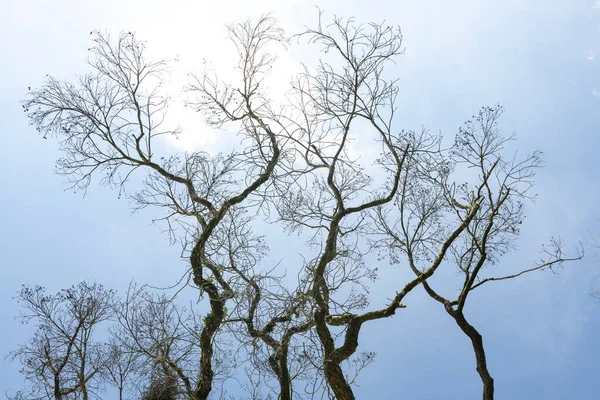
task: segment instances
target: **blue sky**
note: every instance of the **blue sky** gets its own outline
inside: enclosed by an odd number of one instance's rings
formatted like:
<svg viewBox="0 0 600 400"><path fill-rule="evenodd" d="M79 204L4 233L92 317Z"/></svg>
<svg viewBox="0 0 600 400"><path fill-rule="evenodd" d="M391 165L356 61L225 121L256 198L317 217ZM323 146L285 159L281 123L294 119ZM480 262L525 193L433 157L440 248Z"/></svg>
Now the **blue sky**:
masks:
<svg viewBox="0 0 600 400"><path fill-rule="evenodd" d="M44 284L54 291L89 278L121 290L132 280L159 285L171 284L183 269L178 248L169 247L167 238L149 223L150 213L131 214L127 202L110 189L92 186L86 197L63 190L62 178L53 174L53 166L58 154L55 140L43 140L28 124L19 104L29 86L39 86L47 73L66 80L86 71L85 59L91 30L134 31L147 42L151 53L160 56L180 55L183 73L206 58L223 64L233 60L225 45L223 25L272 11L289 33L316 22L315 4L301 1L206 2L202 1L42 1L22 0L5 3L0 18L0 127L0 167L2 171L0 205L0 250L2 255L0 289L0 355L10 352L31 330L12 319L19 311L12 297L22 283ZM402 26L406 51L395 66L400 82L398 127L418 130L422 125L451 137L459 126L482 106L500 103L507 109L501 120L501 130L517 133L519 151L543 150L547 166L537 175L537 203L529 209L518 251L506 256L497 267L506 272L529 267L538 256L539 246L555 234L573 245L590 231L600 235L598 204L600 192L600 169L597 165L600 134L600 7L593 1L372 1L367 2L321 1L317 5L330 15L355 16L360 22L385 21ZM597 361L600 355L600 301L590 298L590 289L600 286L600 259L591 252L583 262L565 267L559 274L535 273L518 280L491 285L473 297L465 313L483 334L499 399L598 399ZM392 319L368 324L361 335L361 349L378 352L377 361L363 372L356 393L359 398L396 399L479 398L480 386L470 345L451 319L419 289L406 300L408 306ZM197 148L212 150L225 146L220 137L181 114L191 133L173 146L173 151ZM13 391L22 386L17 364L0 361L0 389ZM374 293L391 293L402 286L402 275L383 265L382 270L399 278L376 282ZM313 54L293 49L281 59L284 66L293 66ZM450 273L436 278L441 286L457 277Z"/></svg>

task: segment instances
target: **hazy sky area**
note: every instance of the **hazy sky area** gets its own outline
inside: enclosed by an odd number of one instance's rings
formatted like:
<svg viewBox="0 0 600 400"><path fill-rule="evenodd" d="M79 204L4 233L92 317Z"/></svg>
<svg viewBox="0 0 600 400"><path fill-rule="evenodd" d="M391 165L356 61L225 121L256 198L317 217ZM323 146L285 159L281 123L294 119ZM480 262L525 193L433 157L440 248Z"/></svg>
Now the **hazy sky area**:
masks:
<svg viewBox="0 0 600 400"><path fill-rule="evenodd" d="M179 247L171 247L159 226L149 225L154 212L131 213L127 200L118 198L118 192L93 184L85 197L64 190L63 178L52 173L58 155L56 139L43 140L28 123L20 104L29 87L40 87L46 74L69 80L90 70L85 61L93 29L110 32L133 31L146 42L151 56L179 56L172 85L175 98L187 72L199 68L203 59L210 60L227 75L236 55L225 38L224 24L272 12L289 34L316 23L316 5L326 12L325 18L355 16L358 22L383 22L403 28L405 53L394 66L400 88L396 127L419 130L423 126L451 138L460 126L483 105L502 104L506 110L500 121L500 130L519 135L514 147L524 154L538 148L545 153L546 167L537 175L537 202L529 205L518 250L504 257L496 267L503 274L532 266L543 243L560 234L570 248L591 232L600 236L600 167L600 3L588 0L416 1L265 1L112 1L5 0L0 9L0 206L0 356L14 349L33 329L14 320L19 310L12 297L22 284L42 284L54 291L88 278L122 291L132 280L162 286L170 285L184 270ZM600 301L590 296L591 289L600 288L600 258L590 251L582 262L566 266L557 274L537 272L512 281L493 283L472 297L464 313L484 336L490 371L495 379L497 399L599 399L598 363L600 359ZM355 392L359 399L478 399L481 391L471 344L441 307L418 288L405 299L407 306L390 319L367 324L361 333L359 350L378 352L377 360L362 373ZM169 151L226 149L233 136L215 132L201 125L196 116L174 108L171 118L186 130L180 141L168 141ZM317 47L294 47L283 53L273 78L274 96L283 95L291 72L318 59ZM386 278L373 284L375 305L385 304L386 298L375 295L400 289L409 274L385 263L379 267ZM0 359L0 393L14 392L23 386L18 364ZM290 239L275 236L270 242L273 263L289 254ZM433 279L439 288L460 277L450 271ZM374 151L366 147L358 149L367 159Z"/></svg>

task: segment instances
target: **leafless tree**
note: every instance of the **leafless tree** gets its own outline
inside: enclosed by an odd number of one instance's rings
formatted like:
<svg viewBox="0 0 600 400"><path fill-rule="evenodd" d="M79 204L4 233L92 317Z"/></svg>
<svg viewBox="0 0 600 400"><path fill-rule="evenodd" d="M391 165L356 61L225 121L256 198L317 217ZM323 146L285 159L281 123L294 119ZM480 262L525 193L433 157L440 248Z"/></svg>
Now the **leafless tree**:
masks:
<svg viewBox="0 0 600 400"><path fill-rule="evenodd" d="M144 369L142 363L143 360L139 353L131 350L131 337L121 337L122 331L113 329L110 333L110 340L107 345L108 349L108 358L105 375L107 383L111 386L114 386L118 390L119 400L124 400L127 394L135 393L135 382L139 375Z"/></svg>
<svg viewBox="0 0 600 400"><path fill-rule="evenodd" d="M562 241L554 239L544 250L544 258L531 267L503 276L480 277L482 268L499 260L500 256L512 249L524 215L523 202L529 198L535 170L541 166L541 153L535 152L522 160L503 152L505 144L513 138L504 139L498 131L497 120L502 111L501 107L486 107L457 134L454 146L449 149L442 148L442 137L424 130L419 133L394 129L397 89L395 80L385 75L384 66L401 53L400 30L375 24L367 27L336 18L331 25L310 29L301 35L333 55L320 61L315 73L307 71L294 81L295 113L285 121L284 129L297 152L296 162L289 169L278 194L277 205L280 219L292 230L312 230L310 243L319 249L318 255L306 266L312 281L312 296L315 303L314 324L323 352L323 370L328 384L337 398L352 399L351 380L339 365L356 352L361 325L369 321L393 316L406 295L421 283L428 294L441 303L473 343L479 373L484 385L484 400L493 398L493 381L487 369L481 335L464 319L463 308L470 292L488 282L511 279L536 270L553 269L565 262L582 258L580 251L572 257L564 256ZM406 261L416 276L398 291L387 306L370 311L357 311L368 306L368 299L357 291L371 272L365 265L365 237L375 249L390 250L393 262ZM457 264L466 277L457 300L449 301L434 292L427 280L445 264ZM373 140L380 145L381 155L375 162L380 171L361 165L351 151L352 140L358 140L358 132L371 130ZM470 178L471 183L456 183L463 176ZM331 327L343 327L343 333L334 333Z"/></svg>
<svg viewBox="0 0 600 400"><path fill-rule="evenodd" d="M115 332L118 342L117 347L121 353L135 354L143 368L135 372L142 377L142 383L150 381L150 388L168 381L170 387L175 385L180 392L185 393L186 398L196 399L198 388L201 384L200 365L202 354L201 333L203 324L195 311L190 308L182 307L164 294L155 294L133 284L116 308L118 327ZM217 362L215 367L217 375L222 375L218 367L227 369L225 363ZM214 357L213 364L218 361L218 357ZM156 391L148 389L152 394Z"/></svg>
<svg viewBox="0 0 600 400"><path fill-rule="evenodd" d="M402 134L393 128L395 103L398 91L395 80L384 76L384 67L401 53L401 34L398 28L372 24L364 26L336 18L330 26L324 26L319 19L318 28L306 30L299 38L308 38L309 42L320 46L332 57L321 62L314 73L308 69L293 82L294 101L287 117L279 119L297 158L276 185L279 189L276 206L280 220L291 230L312 230L310 244L319 249L318 254L305 265L315 309L313 316L317 336L322 347L322 371L331 390L337 398L354 399L350 378L343 372L342 365L357 351L360 326L369 321L389 317L401 306L402 297L419 282L414 283L386 307L366 312L359 311L368 306L368 300L361 287L374 276L374 270L364 264L365 251L363 240L365 216L370 210L392 202L398 189L408 146L403 140ZM372 139L380 148L383 156L376 166L388 176L381 183L371 176L352 154L350 148L356 130L370 130L374 132Z"/></svg>
<svg viewBox="0 0 600 400"><path fill-rule="evenodd" d="M161 135L178 133L162 126L169 99L160 93L160 88L168 69L168 60L146 60L144 45L130 33L121 33L114 44L108 35L92 33L96 44L91 50L90 64L95 71L81 78L77 85L49 77L43 87L32 92L24 106L33 124L46 135L53 134L61 137L61 148L65 155L57 164L58 172L68 177L75 189L86 189L94 174L103 173L102 182L123 188L134 171L144 168L148 174L145 186L133 197L141 206L156 205L169 210L166 220L179 222L186 232L186 250L189 257L192 282L209 300L210 311L203 320L200 336L201 349L199 383L194 389L196 398L205 400L212 389L213 377L214 338L223 323L227 301L234 296L229 277L231 270L213 257L212 251L221 247L223 238L216 234L220 225L232 212L244 210L244 203L268 181L279 159L280 149L277 137L267 122L267 103L259 85L273 60L265 51L266 44L283 40L282 32L276 26L272 18L264 17L256 25L244 24L232 27L230 32L242 55L240 66L243 76L241 85L235 90L212 79L208 73L198 78L189 88L200 96L194 107L205 115L209 122L218 125L230 122L238 125L245 144L243 151L213 156L199 152L159 159L155 158L156 141Z"/></svg>
<svg viewBox="0 0 600 400"><path fill-rule="evenodd" d="M580 259L584 252L580 248L572 258L564 254L563 245L560 239L551 239L550 245L542 248L542 259L530 266L504 275L495 275L490 272L504 254L514 248L524 217L524 201L532 199L531 189L535 172L542 166L542 153L535 152L520 159L515 155L507 154L505 147L514 137L503 138L496 124L503 110L500 106L484 108L460 129L451 148L443 149L439 147L441 139L426 132L413 138L412 143L428 144L429 152L409 151L406 163L407 172L403 175L397 196L395 212L379 209L374 219L380 234L372 241L376 247L388 251L393 263L408 264L430 297L439 302L471 341L475 355L477 370L483 385L483 400L492 400L494 393L494 381L488 369L482 337L475 327L468 322L464 314L467 299L472 292L489 282L513 279L534 271L556 269L566 262ZM442 264L458 267L464 278L459 287L459 294L454 300L440 295L427 279ZM450 234L447 227L458 223L465 228L450 242L446 238L453 237L455 231Z"/></svg>
<svg viewBox="0 0 600 400"><path fill-rule="evenodd" d="M105 289L99 284L82 283L49 296L43 287L37 286L33 287L23 286L16 298L25 311L19 317L24 323L35 322L37 329L33 336L8 356L19 360L23 367L20 371L31 385L30 398L74 399L78 398L86 400L96 396L102 381L102 375L108 359L101 343L94 339L94 332L98 329L98 325L112 317L113 291Z"/></svg>
<svg viewBox="0 0 600 400"><path fill-rule="evenodd" d="M446 149L440 135L397 129L398 81L387 69L403 52L401 29L381 24L363 25L338 18L326 26L320 13L317 26L293 37L323 50L321 61L293 79L287 101L273 102L264 84L275 60L270 47L290 44L271 16L230 26L228 32L239 56L239 82L223 82L211 67L191 76L185 91L188 107L200 113L209 126L239 130L242 143L227 154L198 152L160 156L164 149L160 136L178 134L180 129L167 127L164 121L170 99L161 90L170 69L169 60L148 60L144 45L127 31L114 40L107 34L92 33L95 43L89 63L94 70L74 84L49 77L41 88L30 92L23 106L33 125L45 135L58 135L64 155L56 169L68 178L74 189L86 189L95 176L130 196L137 208L160 208L172 240L181 243L189 268L183 282L197 289L210 310L200 319L197 308L181 308L170 299L132 288L116 310L121 328L118 357L128 365L128 353L145 361L133 372L151 379L153 373L190 399L207 399L215 384L233 378L230 350L239 363L246 361L251 396L275 396L283 400L315 395L351 400L357 374L374 360L373 352L358 352L360 330L366 322L393 317L411 291L422 284L429 295L442 304L472 342L486 400L493 397L493 381L487 369L481 334L465 319L463 310L470 293L488 282L511 279L535 270L551 269L578 257L564 257L560 240L554 240L544 259L528 269L494 277L481 272L514 246L535 170L541 166L540 152L521 160L503 153L506 142L495 127L502 109L489 106L460 130L452 147ZM267 243L255 228L260 215L307 240L304 258L291 266L266 266ZM367 289L378 274L372 251L384 253L394 264L407 264L415 276L390 293L389 303L372 305ZM443 266L457 266L465 276L458 299L450 301L434 290L428 280ZM374 161L361 159L361 147L367 142L381 154ZM116 385L122 390L128 369L108 371ZM299 273L295 288L282 278L289 269ZM136 171L147 173L139 186L129 182ZM274 386L263 392L261 385Z"/></svg>
<svg viewBox="0 0 600 400"><path fill-rule="evenodd" d="M303 293L300 285L294 293L288 293L279 280L270 273L263 276L257 274L247 280L244 292L237 296L228 326L239 342L248 346L248 352L251 363L255 369L275 376L277 380L275 394L282 400L291 400L299 390L294 390L293 381L307 380L307 370L312 370L311 365L306 358L301 355L299 351L302 341L296 339L311 329L313 325L310 309L310 297ZM244 278L244 274L239 275Z"/></svg>

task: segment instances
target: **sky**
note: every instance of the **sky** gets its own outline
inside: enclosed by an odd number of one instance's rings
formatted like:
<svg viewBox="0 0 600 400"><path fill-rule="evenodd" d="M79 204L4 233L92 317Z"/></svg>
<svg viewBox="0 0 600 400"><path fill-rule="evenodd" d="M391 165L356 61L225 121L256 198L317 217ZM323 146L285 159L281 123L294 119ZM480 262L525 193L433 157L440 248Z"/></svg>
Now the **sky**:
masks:
<svg viewBox="0 0 600 400"><path fill-rule="evenodd" d="M405 51L394 67L400 86L397 126L410 130L425 127L451 137L460 125L483 105L502 104L506 110L499 123L503 132L518 134L518 152L544 151L546 166L537 176L535 205L529 205L518 250L504 257L497 267L507 272L529 267L539 255L540 245L558 234L571 246L592 232L600 236L598 201L600 194L600 169L597 165L600 134L600 4L589 0L419 1L270 1L66 1L23 0L4 3L0 15L0 168L3 172L0 179L0 356L12 351L32 330L13 319L20 311L12 297L22 284L41 284L54 291L88 278L123 291L132 279L159 286L171 284L184 268L178 248L169 246L167 237L151 224L148 212L132 213L126 200L110 189L92 185L86 196L64 190L63 178L52 173L58 154L55 140L44 140L29 126L20 106L29 86L38 87L47 74L66 80L88 71L84 62L94 29L110 32L133 31L146 42L151 55L179 57L178 70L184 73L199 67L203 59L213 60L217 67L230 65L236 59L225 39L224 25L271 12L290 34L316 22L318 5L328 16L355 17L360 22L383 22L402 27ZM590 290L600 287L600 258L590 250L584 260L555 273L534 273L516 280L492 284L472 297L465 314L483 334L498 399L596 399L600 394L597 366L600 350L600 301L590 297ZM375 362L363 372L355 389L358 399L479 399L480 385L470 344L451 319L418 288L394 318L365 325L358 349L379 353ZM169 143L173 151L226 149L228 137L211 131L180 110L172 115L188 132L179 141ZM285 87L288 72L298 70L300 61L315 62L318 53L292 47L288 53L283 51L274 78L276 88ZM22 384L17 365L0 358L0 390L18 391ZM374 293L392 293L403 285L401 273L397 278L376 282ZM436 276L439 285L455 276ZM181 76L176 75L172 87L177 90Z"/></svg>

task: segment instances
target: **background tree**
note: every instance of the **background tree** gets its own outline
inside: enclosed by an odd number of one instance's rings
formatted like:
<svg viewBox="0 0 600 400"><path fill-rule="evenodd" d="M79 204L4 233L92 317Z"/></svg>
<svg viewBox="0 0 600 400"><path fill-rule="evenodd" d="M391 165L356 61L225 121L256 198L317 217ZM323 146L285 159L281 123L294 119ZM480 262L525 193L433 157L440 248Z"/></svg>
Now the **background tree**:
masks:
<svg viewBox="0 0 600 400"><path fill-rule="evenodd" d="M201 341L202 323L194 310L180 306L164 294L149 293L145 288L132 285L116 309L118 326L115 331L119 342L117 348L120 352L135 354L141 366L136 373L142 377L142 383L150 382L145 393L155 394L165 389L167 393L184 393L187 398L195 398L197 388L201 385L200 364L202 348ZM217 380L228 370L221 371L217 368L218 375L212 379ZM215 346L220 349L225 346L220 338ZM226 365L220 361L217 366ZM166 390L167 386L175 388ZM218 355L222 357L223 351Z"/></svg>
<svg viewBox="0 0 600 400"><path fill-rule="evenodd" d="M78 285L61 291L53 295L48 295L42 286L23 286L16 299L25 311L19 318L25 323L35 322L37 328L33 336L8 356L13 359L18 359L23 367L21 371L31 386L28 398L50 398L59 399L80 398L85 400L96 396L102 381L102 377L108 358L103 345L93 337L99 325L112 317L112 304L114 292L99 285L83 282Z"/></svg>
<svg viewBox="0 0 600 400"><path fill-rule="evenodd" d="M129 396L136 392L136 381L140 379L140 375L145 369L143 366L143 359L138 352L132 350L131 337L123 337L123 331L113 328L110 332L110 338L107 344L108 352L108 360L106 366L105 379L108 386L114 386L118 391L119 400L123 400Z"/></svg>

